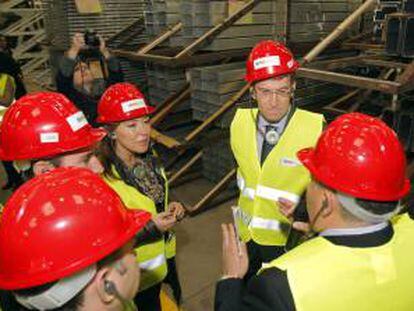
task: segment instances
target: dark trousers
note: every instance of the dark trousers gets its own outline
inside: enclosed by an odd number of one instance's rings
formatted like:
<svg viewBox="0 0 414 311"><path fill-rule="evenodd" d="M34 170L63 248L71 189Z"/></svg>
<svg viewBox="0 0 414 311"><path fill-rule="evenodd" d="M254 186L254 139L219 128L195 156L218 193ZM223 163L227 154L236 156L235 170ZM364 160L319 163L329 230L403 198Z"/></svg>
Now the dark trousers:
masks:
<svg viewBox="0 0 414 311"><path fill-rule="evenodd" d="M161 287L161 283L159 283L141 292L140 292L135 296L134 301L139 311L161 311L161 304L160 297Z"/></svg>
<svg viewBox="0 0 414 311"><path fill-rule="evenodd" d="M268 246L260 245L251 240L247 243L247 247L249 262L249 268L247 273L244 279L247 281L253 276L257 274L258 270L261 268L263 263L267 263L279 257L285 253L284 246Z"/></svg>
<svg viewBox="0 0 414 311"><path fill-rule="evenodd" d="M178 305L181 305L182 299L182 292L181 287L178 276L176 265L175 257L174 257L167 260L168 269L168 273L165 279L164 278L164 283L168 284L171 287L173 294L175 300Z"/></svg>

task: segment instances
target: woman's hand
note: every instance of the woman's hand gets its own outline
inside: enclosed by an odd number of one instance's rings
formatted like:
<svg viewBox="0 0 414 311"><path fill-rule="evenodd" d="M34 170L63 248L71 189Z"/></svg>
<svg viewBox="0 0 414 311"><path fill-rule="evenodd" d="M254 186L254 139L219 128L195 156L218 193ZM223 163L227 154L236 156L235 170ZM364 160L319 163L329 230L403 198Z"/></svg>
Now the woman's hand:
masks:
<svg viewBox="0 0 414 311"><path fill-rule="evenodd" d="M165 232L172 228L176 223L176 218L175 220L174 214L169 211L164 212L160 213L153 217L153 221L157 227L161 232Z"/></svg>
<svg viewBox="0 0 414 311"><path fill-rule="evenodd" d="M180 202L171 202L168 206L168 211L172 213L177 222L181 221L185 216L186 212L185 208L183 206Z"/></svg>

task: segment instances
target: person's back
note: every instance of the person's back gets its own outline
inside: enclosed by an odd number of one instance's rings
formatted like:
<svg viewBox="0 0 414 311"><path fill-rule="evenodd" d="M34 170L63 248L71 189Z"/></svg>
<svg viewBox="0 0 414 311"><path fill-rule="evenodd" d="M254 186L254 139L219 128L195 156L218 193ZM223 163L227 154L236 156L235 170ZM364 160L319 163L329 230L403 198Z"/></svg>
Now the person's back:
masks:
<svg viewBox="0 0 414 311"><path fill-rule="evenodd" d="M402 235L393 233L390 225L370 241L375 243L370 247L360 241L358 247L334 244L324 237L319 237L305 243L266 266L262 273L267 269L276 268L286 272L296 309L300 311L327 310L357 310L366 311L411 310L414 305L414 297L411 293L410 283L414 276L414 271L412 261L412 251L414 247L414 239L407 239ZM389 240L384 243L380 243L380 239Z"/></svg>

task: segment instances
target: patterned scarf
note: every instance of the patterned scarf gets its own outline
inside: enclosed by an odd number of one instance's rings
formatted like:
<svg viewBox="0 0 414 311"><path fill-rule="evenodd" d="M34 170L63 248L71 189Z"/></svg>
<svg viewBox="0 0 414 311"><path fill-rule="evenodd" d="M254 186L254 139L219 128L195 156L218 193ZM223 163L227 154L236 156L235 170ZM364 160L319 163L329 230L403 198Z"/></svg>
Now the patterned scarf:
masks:
<svg viewBox="0 0 414 311"><path fill-rule="evenodd" d="M137 189L138 191L152 199L157 207L157 212L163 211L164 207L165 193L164 180L161 171L161 166L156 158L151 151L141 155L137 155L138 162L133 168L129 168L114 154L113 162L118 173L123 181L127 184Z"/></svg>

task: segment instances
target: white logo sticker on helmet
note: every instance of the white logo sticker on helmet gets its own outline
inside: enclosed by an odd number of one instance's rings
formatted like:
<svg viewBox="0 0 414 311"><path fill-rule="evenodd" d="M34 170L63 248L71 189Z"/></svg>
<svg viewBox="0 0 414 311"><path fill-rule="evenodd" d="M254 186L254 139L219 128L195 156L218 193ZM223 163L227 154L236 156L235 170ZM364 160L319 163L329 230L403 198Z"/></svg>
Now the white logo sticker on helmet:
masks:
<svg viewBox="0 0 414 311"><path fill-rule="evenodd" d="M74 131L75 132L87 125L88 123L86 118L82 111L78 111L78 112L66 118L66 120L70 126L73 132Z"/></svg>
<svg viewBox="0 0 414 311"><path fill-rule="evenodd" d="M41 133L40 135L40 139L41 143L55 143L59 142L59 133L55 132L49 132L47 133Z"/></svg>
<svg viewBox="0 0 414 311"><path fill-rule="evenodd" d="M257 70L268 67L275 66L280 66L280 57L278 56L268 56L266 57L260 58L255 60L254 63L254 69Z"/></svg>
<svg viewBox="0 0 414 311"><path fill-rule="evenodd" d="M292 58L291 61L290 59L287 63L287 67L289 68L292 68L294 64L294 62Z"/></svg>
<svg viewBox="0 0 414 311"><path fill-rule="evenodd" d="M145 101L142 99L133 99L135 100L131 100L121 103L122 109L123 112L125 113L143 108L147 107L146 106Z"/></svg>

